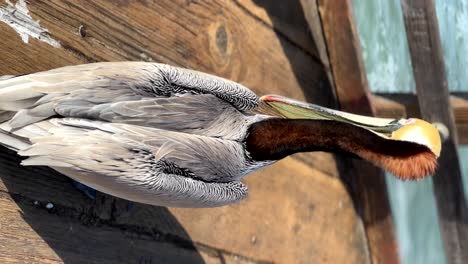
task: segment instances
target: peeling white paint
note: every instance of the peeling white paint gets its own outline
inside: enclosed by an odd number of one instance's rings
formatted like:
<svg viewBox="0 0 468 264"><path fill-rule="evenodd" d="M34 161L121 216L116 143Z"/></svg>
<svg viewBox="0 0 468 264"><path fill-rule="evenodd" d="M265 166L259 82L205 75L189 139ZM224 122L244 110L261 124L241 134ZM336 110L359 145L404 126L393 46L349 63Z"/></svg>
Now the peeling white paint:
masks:
<svg viewBox="0 0 468 264"><path fill-rule="evenodd" d="M35 38L39 40L47 43L52 46L57 48L61 47L60 43L56 40L51 37L47 29L43 28L39 25L39 21L35 21L30 15L25 1L21 0L17 1L14 5L8 0L4 0L8 4L6 7L0 8L0 21L6 23L18 33L21 37L24 43L29 43L29 37Z"/></svg>

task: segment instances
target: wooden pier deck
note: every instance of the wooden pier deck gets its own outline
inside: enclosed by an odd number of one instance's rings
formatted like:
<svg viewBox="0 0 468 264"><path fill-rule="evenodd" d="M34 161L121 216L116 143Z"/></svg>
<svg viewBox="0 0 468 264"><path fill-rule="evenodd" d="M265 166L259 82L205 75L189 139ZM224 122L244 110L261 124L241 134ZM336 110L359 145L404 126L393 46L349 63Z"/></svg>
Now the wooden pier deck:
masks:
<svg viewBox="0 0 468 264"><path fill-rule="evenodd" d="M365 228L346 186L340 179L335 160L332 155L321 153L303 154L288 158L245 179L250 191L248 199L232 206L209 209L175 209L134 204L102 194L94 202L73 187L69 179L47 168L24 168L19 165L19 157L2 147L0 151L0 263L261 263L266 262L289 263L370 263L370 257ZM196 69L225 77L244 84L259 94L274 93L333 107L335 101L329 78L330 71L322 62L319 49L311 36L300 1L286 1L273 5L265 1L236 0L232 1L194 1L190 0L136 1L76 1L54 0L50 1L11 1L16 12L23 12L22 5L43 30L42 35L57 42L56 48L49 43L30 37L27 44L10 24L0 22L0 75L29 73L69 65L102 61L142 60L166 63ZM0 8L6 9L9 3L0 1ZM52 209L45 208L48 203L54 204Z"/></svg>

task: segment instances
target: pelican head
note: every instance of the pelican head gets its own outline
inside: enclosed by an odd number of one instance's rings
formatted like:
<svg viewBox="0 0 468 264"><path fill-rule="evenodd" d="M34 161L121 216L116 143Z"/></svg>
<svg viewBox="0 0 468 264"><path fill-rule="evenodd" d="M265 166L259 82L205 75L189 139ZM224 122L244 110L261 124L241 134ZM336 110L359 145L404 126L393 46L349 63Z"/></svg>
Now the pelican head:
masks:
<svg viewBox="0 0 468 264"><path fill-rule="evenodd" d="M261 96L261 102L274 111L280 116L296 124L303 123L300 127L305 130L309 128L315 131L309 131L315 143L311 146L306 146L305 150L343 151L354 154L375 164L389 171L401 179L419 179L429 174L434 173L437 166L437 160L441 151L441 139L437 128L424 120L414 118L404 119L398 119L376 118L347 113L293 100L288 98L274 95ZM298 133L294 129L291 133Z"/></svg>

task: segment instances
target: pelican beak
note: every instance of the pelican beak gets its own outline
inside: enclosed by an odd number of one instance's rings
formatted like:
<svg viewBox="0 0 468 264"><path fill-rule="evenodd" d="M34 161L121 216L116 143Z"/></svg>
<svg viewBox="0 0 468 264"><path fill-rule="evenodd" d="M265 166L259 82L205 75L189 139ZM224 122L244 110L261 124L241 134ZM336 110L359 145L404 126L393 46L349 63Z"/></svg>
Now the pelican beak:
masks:
<svg viewBox="0 0 468 264"><path fill-rule="evenodd" d="M384 138L392 140L408 141L426 146L438 158L441 151L441 140L440 135L436 127L426 121L414 118L406 119L398 119L378 118L358 115L326 108L316 105L297 101L287 98L275 95L268 95L260 98L261 102L265 103L268 107L277 112L279 116L290 119L332 120L346 123L360 127L370 131Z"/></svg>

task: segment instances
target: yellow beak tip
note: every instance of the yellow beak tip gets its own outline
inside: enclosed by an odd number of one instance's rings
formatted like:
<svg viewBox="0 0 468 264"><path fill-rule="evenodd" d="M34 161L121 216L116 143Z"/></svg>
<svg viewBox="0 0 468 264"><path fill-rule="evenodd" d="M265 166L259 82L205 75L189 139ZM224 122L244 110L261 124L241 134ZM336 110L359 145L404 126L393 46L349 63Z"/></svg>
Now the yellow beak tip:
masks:
<svg viewBox="0 0 468 264"><path fill-rule="evenodd" d="M442 145L440 133L437 127L435 125L420 119L412 118L408 119L408 123L396 131L392 133L392 139L409 141L425 145L438 157L440 156L441 148Z"/></svg>

